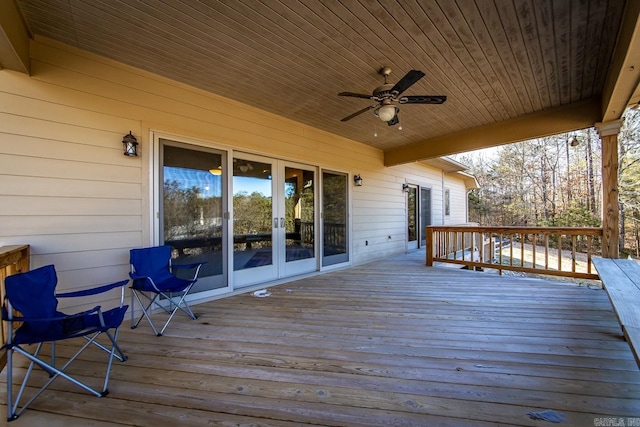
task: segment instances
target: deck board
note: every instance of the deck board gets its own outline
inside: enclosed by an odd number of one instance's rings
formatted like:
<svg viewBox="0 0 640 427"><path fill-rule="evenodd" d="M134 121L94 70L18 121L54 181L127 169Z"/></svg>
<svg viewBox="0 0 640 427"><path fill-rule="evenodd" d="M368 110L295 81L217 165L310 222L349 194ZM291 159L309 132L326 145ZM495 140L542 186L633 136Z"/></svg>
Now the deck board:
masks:
<svg viewBox="0 0 640 427"><path fill-rule="evenodd" d="M122 327L119 340L130 360L114 365L108 398L96 399L59 380L13 425L143 425L303 425L366 426L385 425L428 426L541 425L527 416L527 412L551 409L565 415L568 425L594 425L595 417L640 417L640 373L605 293L600 289L564 283L452 269L423 267L424 255L417 251L405 256L294 281L269 288L272 296L257 299L248 293L194 306L198 321L177 316L163 337L155 337L146 325L134 330ZM74 369L82 375L93 380L100 367L89 352ZM69 345L60 345L59 354L69 353ZM0 401L5 402L6 392L1 384Z"/></svg>

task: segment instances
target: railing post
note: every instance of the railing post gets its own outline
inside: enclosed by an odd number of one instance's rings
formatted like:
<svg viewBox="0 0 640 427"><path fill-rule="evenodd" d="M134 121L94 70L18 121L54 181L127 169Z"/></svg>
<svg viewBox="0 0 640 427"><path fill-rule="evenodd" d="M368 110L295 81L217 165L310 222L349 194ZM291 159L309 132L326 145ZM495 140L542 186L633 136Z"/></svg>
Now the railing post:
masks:
<svg viewBox="0 0 640 427"><path fill-rule="evenodd" d="M0 304L4 304L5 289L4 284L4 279L9 276L19 273L29 271L30 267L30 245L15 245L13 246L6 246L0 247ZM0 337L1 345L5 344L9 332L7 324L3 324L0 328ZM0 354L0 371L6 364L6 351L2 350Z"/></svg>
<svg viewBox="0 0 640 427"><path fill-rule="evenodd" d="M426 266L433 267L433 255L434 251L433 240L434 242L433 235L433 229L430 227L426 227L425 231L426 243Z"/></svg>

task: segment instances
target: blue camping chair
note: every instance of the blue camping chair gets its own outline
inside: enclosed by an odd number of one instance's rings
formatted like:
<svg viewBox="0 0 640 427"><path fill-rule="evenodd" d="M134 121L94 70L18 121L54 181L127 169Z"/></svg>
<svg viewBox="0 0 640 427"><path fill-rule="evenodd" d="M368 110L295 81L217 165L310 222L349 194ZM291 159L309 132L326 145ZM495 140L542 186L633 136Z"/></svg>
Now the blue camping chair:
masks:
<svg viewBox="0 0 640 427"><path fill-rule="evenodd" d="M130 256L132 285L131 289L132 293L131 328L136 329L142 319L146 318L154 332L157 336L161 336L178 310L182 311L192 319L196 318L187 303L185 298L195 283L201 267L206 262L180 265L172 265L171 255L172 249L169 245L130 250ZM150 316L150 308L155 305L170 315L159 333ZM180 278L173 274L173 269L185 269L192 270L194 275L189 279ZM135 307L134 296L143 312L134 324L135 316L134 311Z"/></svg>
<svg viewBox="0 0 640 427"><path fill-rule="evenodd" d="M124 290L127 280L81 291L56 294L57 277L54 265L48 265L31 271L10 276L5 279L5 296L2 308L2 319L9 323L7 343L3 347L7 352L7 415L9 421L14 420L58 377L64 378L98 397L106 396L108 392L108 382L114 356L122 362L127 359L116 342L118 328L122 322L128 306L124 305ZM89 348L92 344L109 354L102 391L98 391L68 374L67 371L71 363L75 361L85 349ZM89 310L70 315L57 310L58 298L67 298L82 297L103 293L118 287L121 288L120 305L104 312L99 305ZM83 337L85 341L79 350L61 367L56 367L55 345L57 341ZM35 366L41 367L49 376L45 384L20 408L19 404ZM14 352L30 360L24 379L14 400L13 396L13 359ZM46 362L40 353L45 342L51 342L51 360ZM96 341L103 333L109 338L106 345ZM24 347L31 344L37 344L33 353ZM20 326L13 327L15 322L21 322ZM15 315L14 310L20 313Z"/></svg>

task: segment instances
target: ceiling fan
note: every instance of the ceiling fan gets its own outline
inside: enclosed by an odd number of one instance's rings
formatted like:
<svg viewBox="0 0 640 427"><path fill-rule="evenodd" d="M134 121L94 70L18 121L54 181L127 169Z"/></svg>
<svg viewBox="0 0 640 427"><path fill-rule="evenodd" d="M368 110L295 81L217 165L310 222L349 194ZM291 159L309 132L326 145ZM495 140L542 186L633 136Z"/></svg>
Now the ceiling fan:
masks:
<svg viewBox="0 0 640 427"><path fill-rule="evenodd" d="M446 100L446 96L426 95L419 95L401 96L402 93L426 75L422 71L416 70L411 70L399 81L394 85L387 82L388 77L392 71L390 67L384 67L378 72L384 76L384 84L378 88L374 89L372 95L362 94L350 92L342 92L337 95L369 99L377 102L342 119L343 123L369 110L374 109L375 115L390 126L395 125L399 123L398 114L400 110L395 104L443 104Z"/></svg>

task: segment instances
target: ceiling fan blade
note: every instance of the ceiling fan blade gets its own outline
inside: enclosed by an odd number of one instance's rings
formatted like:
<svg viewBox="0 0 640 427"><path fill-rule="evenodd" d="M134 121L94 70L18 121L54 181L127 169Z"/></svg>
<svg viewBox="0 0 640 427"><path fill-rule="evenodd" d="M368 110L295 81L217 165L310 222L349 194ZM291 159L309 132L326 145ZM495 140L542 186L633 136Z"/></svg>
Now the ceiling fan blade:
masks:
<svg viewBox="0 0 640 427"><path fill-rule="evenodd" d="M446 96L439 96L419 95L414 96L404 96L399 98L398 101L401 104L441 104L445 102L447 98Z"/></svg>
<svg viewBox="0 0 640 427"><path fill-rule="evenodd" d="M400 94L406 90L420 79L426 75L423 72L418 70L410 70L400 81L396 83L390 91L391 92L396 94L396 96Z"/></svg>
<svg viewBox="0 0 640 427"><path fill-rule="evenodd" d="M392 119L387 122L388 126L393 126L399 123L398 113L396 113L396 114Z"/></svg>
<svg viewBox="0 0 640 427"><path fill-rule="evenodd" d="M355 93L351 92L342 92L337 95L339 96L345 96L361 98L370 99L373 97L371 95Z"/></svg>
<svg viewBox="0 0 640 427"><path fill-rule="evenodd" d="M376 105L369 106L358 111L340 120L343 122L347 121L367 111L376 107L377 107L377 103Z"/></svg>

